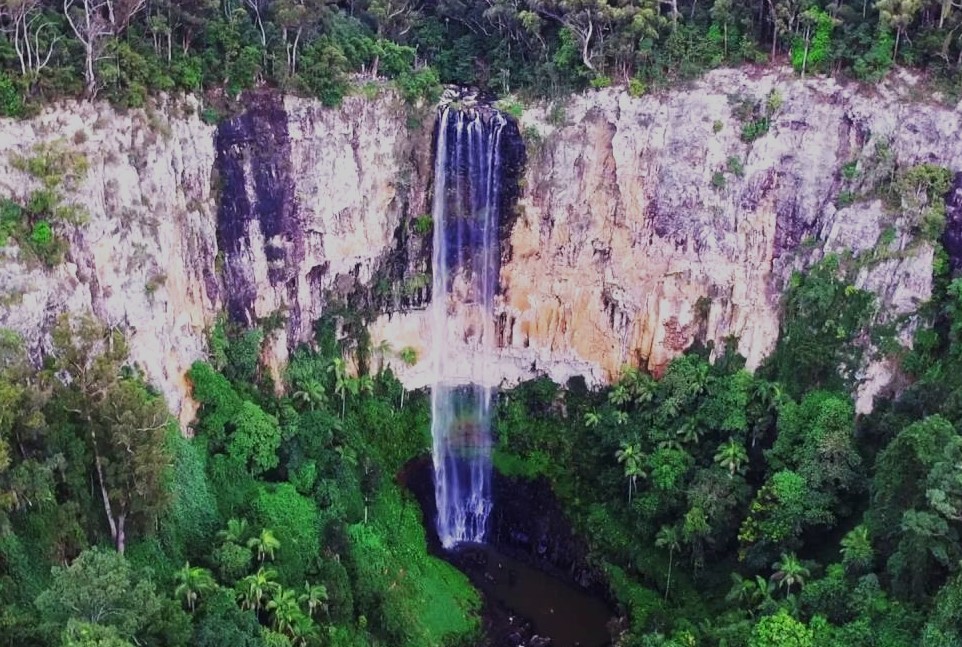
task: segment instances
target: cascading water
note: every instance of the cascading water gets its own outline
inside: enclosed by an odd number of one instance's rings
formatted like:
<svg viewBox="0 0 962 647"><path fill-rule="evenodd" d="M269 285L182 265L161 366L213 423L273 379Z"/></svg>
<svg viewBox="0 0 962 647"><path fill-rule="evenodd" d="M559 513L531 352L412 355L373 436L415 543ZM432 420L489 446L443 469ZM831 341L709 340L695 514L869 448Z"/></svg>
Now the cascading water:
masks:
<svg viewBox="0 0 962 647"><path fill-rule="evenodd" d="M493 299L498 280L500 255L498 234L502 187L502 134L507 122L501 114L491 109L465 111L444 107L439 117L436 139L433 210L433 279L432 292L434 384L432 390L432 426L438 535L445 549L462 542L483 542L491 506L491 446L490 423L493 390L491 376L485 374L485 360L494 341Z"/></svg>

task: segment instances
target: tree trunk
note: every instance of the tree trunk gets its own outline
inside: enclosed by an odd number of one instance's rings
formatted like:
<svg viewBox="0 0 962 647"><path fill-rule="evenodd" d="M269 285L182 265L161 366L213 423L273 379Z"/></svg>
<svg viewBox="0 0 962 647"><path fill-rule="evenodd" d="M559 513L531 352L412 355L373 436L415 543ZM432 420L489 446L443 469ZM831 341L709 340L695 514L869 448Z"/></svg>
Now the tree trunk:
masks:
<svg viewBox="0 0 962 647"><path fill-rule="evenodd" d="M112 506L107 489L104 476L102 459L97 448L96 434L88 417L88 424L90 427L90 434L91 442L98 482L112 540L114 541L118 548L118 552L123 553L123 549L124 541L122 537L123 533L123 514L117 520L114 516Z"/></svg>
<svg viewBox="0 0 962 647"><path fill-rule="evenodd" d="M118 552L122 555L124 554L126 545L126 535L125 530L126 514L119 514L117 521L117 526L116 547Z"/></svg>
<svg viewBox="0 0 962 647"><path fill-rule="evenodd" d="M807 26L805 37L805 49L804 49L802 66L801 75L803 79L806 73L807 63L807 59L809 51L810 45L810 32L811 28Z"/></svg>
<svg viewBox="0 0 962 647"><path fill-rule="evenodd" d="M583 64L590 70L595 71L595 68L590 61L589 53L590 47L590 42L594 31L593 24L589 17L587 29L583 32L582 57Z"/></svg>
<svg viewBox="0 0 962 647"><path fill-rule="evenodd" d="M92 42L84 42L85 54L85 91L88 99L93 99L96 95L96 79L94 67L94 54Z"/></svg>
<svg viewBox="0 0 962 647"><path fill-rule="evenodd" d="M671 578L673 562L673 548L670 548L669 559L669 566L665 592L664 599L667 600L669 594Z"/></svg>

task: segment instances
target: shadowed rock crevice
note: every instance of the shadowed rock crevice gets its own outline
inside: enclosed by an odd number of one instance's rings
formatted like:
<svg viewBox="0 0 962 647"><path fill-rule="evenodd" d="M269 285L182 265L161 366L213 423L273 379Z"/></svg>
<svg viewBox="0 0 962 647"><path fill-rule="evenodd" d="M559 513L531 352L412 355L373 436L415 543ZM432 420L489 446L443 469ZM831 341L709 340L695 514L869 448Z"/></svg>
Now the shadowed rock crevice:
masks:
<svg viewBox="0 0 962 647"><path fill-rule="evenodd" d="M946 226L942 242L949 256L950 266L953 273L962 272L962 171L955 175L952 187L946 198Z"/></svg>
<svg viewBox="0 0 962 647"><path fill-rule="evenodd" d="M303 243L295 195L287 117L282 98L271 94L251 94L246 112L220 123L215 137L216 157L215 165L220 179L221 199L217 215L217 240L223 260L222 275L228 312L233 319L249 325L255 323L253 304L259 289L254 271L255 245L267 260L267 278L272 286L284 285L295 279L297 268L303 256ZM296 299L297 290L287 286L286 290ZM299 311L295 304L289 304L292 314ZM290 326L298 327L298 321L291 321Z"/></svg>

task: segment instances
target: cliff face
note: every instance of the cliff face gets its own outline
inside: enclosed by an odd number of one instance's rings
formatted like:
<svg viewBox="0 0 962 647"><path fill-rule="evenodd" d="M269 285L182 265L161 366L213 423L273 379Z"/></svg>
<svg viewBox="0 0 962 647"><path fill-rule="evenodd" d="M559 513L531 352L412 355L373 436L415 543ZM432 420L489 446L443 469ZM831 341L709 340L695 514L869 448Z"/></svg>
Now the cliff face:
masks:
<svg viewBox="0 0 962 647"><path fill-rule="evenodd" d="M778 333L779 301L792 271L809 266L829 251L885 249L862 266L856 284L879 295L881 320L890 321L912 313L931 291L932 246L910 235L910 224L870 196L881 175L921 163L935 163L959 174L947 202L948 226L945 243L958 268L962 254L962 106L954 110L908 102L909 81L868 95L829 80L799 80L788 74L717 71L685 90L635 99L613 89L527 109L518 124L528 148L516 218L503 232L500 290L497 306L498 353L492 359L492 381L512 381L544 372L559 380L584 374L592 384L610 380L626 362L643 364L656 373L694 341L720 343L732 334L754 367L773 349ZM14 245L2 250L0 325L21 331L35 350L48 343L45 334L59 310L89 311L131 331L133 356L187 420L183 372L204 351L204 331L222 309L244 323L283 313L287 324L273 335L265 358L276 371L296 342L306 340L332 295L363 302L384 314L371 324L372 340L418 351L414 367L389 358L409 387L431 383L430 322L426 313L429 242L410 223L427 210L431 168L431 120L416 125L390 94L374 100L351 97L340 110L327 110L310 101L262 95L250 97L247 112L214 128L172 103L146 113L119 114L99 105L64 104L26 122L0 121L0 138L7 151L27 155L35 144L61 137L88 156L91 169L71 200L85 205L90 220L70 229L69 261L52 271L29 263ZM37 184L0 155L0 193L23 201ZM864 411L892 376L886 362L878 361L865 368L859 406ZM749 143L741 138L744 125L769 117L768 130Z"/></svg>
<svg viewBox="0 0 962 647"><path fill-rule="evenodd" d="M53 107L30 121L0 120L0 195L24 203L41 182L13 166L14 158L36 156L38 145L62 140L62 146L85 155L90 168L68 199L84 207L86 223L63 226L70 243L66 262L50 271L13 244L0 251L0 326L20 331L34 352L50 345L49 332L60 311L89 312L128 331L132 356L186 423L194 414L183 375L192 362L204 355L207 331L221 311L249 324L278 312L287 318L286 326L272 335L264 358L275 371L286 358L288 346L310 337L312 321L321 315L324 291L369 280L389 250L397 246L393 237L411 196L426 194L416 181L429 174L412 172L411 144L418 141L405 126L405 112L391 96L372 101L354 97L336 112L299 99L254 96L246 113L213 127L202 123L195 103L161 105L148 112L118 113L103 105L71 103Z"/></svg>

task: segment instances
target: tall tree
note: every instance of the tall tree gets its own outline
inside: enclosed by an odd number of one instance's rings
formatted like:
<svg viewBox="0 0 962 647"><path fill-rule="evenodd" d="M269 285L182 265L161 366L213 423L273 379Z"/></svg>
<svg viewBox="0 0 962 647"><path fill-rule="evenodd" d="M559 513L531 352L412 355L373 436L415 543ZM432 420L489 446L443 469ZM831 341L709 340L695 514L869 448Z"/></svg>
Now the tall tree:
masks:
<svg viewBox="0 0 962 647"><path fill-rule="evenodd" d="M89 98L94 98L99 90L97 71L97 63L105 57L106 46L109 38L122 35L129 25L133 17L143 9L147 0L63 0L63 12L73 32L83 47L84 59L85 94Z"/></svg>
<svg viewBox="0 0 962 647"><path fill-rule="evenodd" d="M896 35L895 46L893 52L893 61L896 61L901 41L904 37L908 28L915 20L922 5L922 0L878 0L875 5L879 13L881 23L885 28L894 29Z"/></svg>
<svg viewBox="0 0 962 647"><path fill-rule="evenodd" d="M92 456L94 477L99 489L111 537L121 554L126 546L127 521L132 518L143 527L148 526L166 502L167 495L163 477L171 461L164 440L170 416L162 399L150 394L140 381L131 377L121 378L121 369L127 357L127 346L119 330L106 328L90 317L75 319L63 315L53 331L55 368L67 379L58 387L59 401L76 419Z"/></svg>

